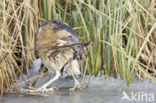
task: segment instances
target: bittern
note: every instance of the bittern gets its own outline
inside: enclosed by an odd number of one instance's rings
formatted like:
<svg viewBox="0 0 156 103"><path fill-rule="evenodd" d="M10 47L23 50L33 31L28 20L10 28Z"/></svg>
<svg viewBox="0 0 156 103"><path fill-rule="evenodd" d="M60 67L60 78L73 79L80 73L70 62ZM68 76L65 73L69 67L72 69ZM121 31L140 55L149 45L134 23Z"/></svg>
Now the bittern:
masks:
<svg viewBox="0 0 156 103"><path fill-rule="evenodd" d="M50 72L54 71L55 72L55 76L45 84L36 90L37 91L50 91L54 89L52 88L47 88L49 85L60 77L62 72L67 71L70 76L71 74L73 78L75 83L74 87L70 90L73 90L78 87L80 87L80 83L78 81L75 77L75 75L79 75L80 74L79 63L79 58L80 60L83 52L84 54L84 45L81 45L79 41L78 37L74 30L61 21L59 20L51 20L47 21L40 27L36 36L36 49L40 58L45 66L48 70Z"/></svg>

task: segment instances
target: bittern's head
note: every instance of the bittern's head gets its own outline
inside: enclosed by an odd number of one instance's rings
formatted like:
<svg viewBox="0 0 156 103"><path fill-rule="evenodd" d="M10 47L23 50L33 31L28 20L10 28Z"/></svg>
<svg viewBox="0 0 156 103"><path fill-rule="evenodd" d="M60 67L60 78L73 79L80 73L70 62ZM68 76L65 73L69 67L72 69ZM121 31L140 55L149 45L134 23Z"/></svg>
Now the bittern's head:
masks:
<svg viewBox="0 0 156 103"><path fill-rule="evenodd" d="M59 20L49 20L45 22L40 26L43 27L49 27L53 30L56 31L60 30L62 25L63 25L63 22Z"/></svg>
<svg viewBox="0 0 156 103"><path fill-rule="evenodd" d="M79 42L78 37L74 30L61 21L59 20L49 20L45 22L41 25L41 26L38 32L38 34L42 33L40 34L44 33L45 36L46 34L48 35L49 33L49 35L58 37L58 38L66 41L75 42ZM45 34L45 32L46 32L48 33Z"/></svg>

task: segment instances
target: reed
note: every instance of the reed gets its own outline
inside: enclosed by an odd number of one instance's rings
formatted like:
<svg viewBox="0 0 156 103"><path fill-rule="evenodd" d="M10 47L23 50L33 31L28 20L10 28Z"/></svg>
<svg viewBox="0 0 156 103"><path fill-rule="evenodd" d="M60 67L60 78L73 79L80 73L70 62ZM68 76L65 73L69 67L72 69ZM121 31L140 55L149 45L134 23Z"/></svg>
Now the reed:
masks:
<svg viewBox="0 0 156 103"><path fill-rule="evenodd" d="M22 71L28 71L30 66L32 62L37 56L34 51L28 51L34 47L35 35L39 26L45 21L51 19L59 19L65 22L72 27L77 33L79 37L81 42L85 42L92 41L94 45L87 48L87 52L85 58L84 68L82 71L84 75L89 74L97 76L99 73L107 77L112 76L116 76L120 75L121 79L127 80L128 85L131 81L132 83L133 78L137 76L141 79L149 78L156 82L155 76L156 74L156 64L155 60L156 56L156 8L156 4L155 0L1 0L0 3L0 66L0 91L1 95L10 88L16 88L17 76L22 76Z"/></svg>

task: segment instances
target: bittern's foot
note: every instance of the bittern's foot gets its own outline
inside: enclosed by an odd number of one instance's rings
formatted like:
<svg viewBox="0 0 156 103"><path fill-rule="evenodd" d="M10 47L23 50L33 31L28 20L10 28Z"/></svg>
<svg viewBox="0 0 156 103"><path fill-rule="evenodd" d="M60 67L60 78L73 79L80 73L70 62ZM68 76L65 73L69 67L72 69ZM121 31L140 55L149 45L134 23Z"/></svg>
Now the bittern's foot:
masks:
<svg viewBox="0 0 156 103"><path fill-rule="evenodd" d="M76 91L74 90L78 89L82 90L82 87L80 83L79 85L75 85L73 88L69 88L70 91Z"/></svg>
<svg viewBox="0 0 156 103"><path fill-rule="evenodd" d="M82 86L83 87L88 84L85 82L84 83L78 84L77 84L72 88L68 89L71 91L75 91L77 89L83 90Z"/></svg>
<svg viewBox="0 0 156 103"><path fill-rule="evenodd" d="M75 91L77 89L83 90L82 89L80 86L73 86L75 87L68 89L71 91Z"/></svg>
<svg viewBox="0 0 156 103"><path fill-rule="evenodd" d="M25 90L28 92L32 93L39 92L43 92L41 93L46 92L53 92L54 90L54 88L47 88L43 87L37 88L29 87L29 88Z"/></svg>

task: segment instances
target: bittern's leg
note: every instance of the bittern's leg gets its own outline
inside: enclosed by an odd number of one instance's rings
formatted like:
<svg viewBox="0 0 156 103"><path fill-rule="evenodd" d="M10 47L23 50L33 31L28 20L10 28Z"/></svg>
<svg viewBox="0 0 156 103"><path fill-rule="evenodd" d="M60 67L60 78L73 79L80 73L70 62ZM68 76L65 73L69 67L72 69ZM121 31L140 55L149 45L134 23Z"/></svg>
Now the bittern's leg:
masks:
<svg viewBox="0 0 156 103"><path fill-rule="evenodd" d="M73 88L70 88L71 91L75 90L76 88L80 88L80 84L77 79L76 80L74 73L73 75L72 69L71 71L69 67L69 72L70 72L74 80L75 84ZM61 69L61 74L64 70L64 68L74 60L74 57L71 58L65 63Z"/></svg>
<svg viewBox="0 0 156 103"><path fill-rule="evenodd" d="M33 92L47 92L55 90L52 88L47 88L50 84L59 78L60 74L59 70L58 72L57 70L55 77L50 80L45 84L39 88L30 90L28 90L26 91Z"/></svg>
<svg viewBox="0 0 156 103"><path fill-rule="evenodd" d="M75 76L71 70L69 70L74 80L74 84L75 83L73 88L70 88L71 91L73 91L77 88L81 88L79 81L75 78Z"/></svg>
<svg viewBox="0 0 156 103"><path fill-rule="evenodd" d="M59 78L60 74L59 70L58 72L57 70L55 77L50 80L45 84L38 89L45 89L53 82Z"/></svg>

